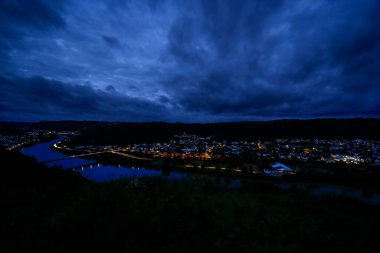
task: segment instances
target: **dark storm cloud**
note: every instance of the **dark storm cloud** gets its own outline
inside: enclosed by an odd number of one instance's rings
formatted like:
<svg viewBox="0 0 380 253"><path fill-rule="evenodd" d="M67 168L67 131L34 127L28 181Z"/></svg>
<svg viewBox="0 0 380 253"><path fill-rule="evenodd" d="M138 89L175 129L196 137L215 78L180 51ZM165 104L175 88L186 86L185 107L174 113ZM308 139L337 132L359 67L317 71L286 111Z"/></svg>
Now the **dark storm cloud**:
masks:
<svg viewBox="0 0 380 253"><path fill-rule="evenodd" d="M156 113L161 113L165 111L164 107L159 104L125 96L116 93L112 86L108 87L106 91L99 90L87 85L75 85L47 79L37 76L29 78L11 77L0 76L0 95L3 99L0 102L0 116L5 119L18 120L33 120L37 116L43 119L64 119L68 118L93 120L97 119L114 120L115 113L120 120L136 121L149 120L158 120Z"/></svg>
<svg viewBox="0 0 380 253"><path fill-rule="evenodd" d="M39 0L4 0L0 2L0 12L1 18L3 22L12 22L13 24L3 24L4 28L6 28L5 25L22 25L31 28L45 29L50 26L61 27L65 25L65 23L61 16L50 6L43 1Z"/></svg>
<svg viewBox="0 0 380 253"><path fill-rule="evenodd" d="M194 4L191 9L197 11L186 12L177 19L171 28L169 35L169 49L171 53L181 60L187 60L193 58L207 58L210 49L215 50L215 54L220 57L227 57L235 54L242 39L248 38L253 39L260 34L265 27L264 25L268 18L275 14L282 4L282 0L258 1L251 1L247 0L237 1L223 1L211 0L209 1L199 1L199 4Z"/></svg>
<svg viewBox="0 0 380 253"><path fill-rule="evenodd" d="M176 1L172 0L154 1L4 1L0 2L0 62L3 75L3 89L2 96L24 98L28 106L11 108L11 99L3 99L1 110L3 119L14 113L26 111L36 119L45 116L38 101L44 101L45 108L50 104L61 113L56 117L82 118L120 120L121 114L125 120L156 120L216 121L284 118L288 117L297 118L334 116L380 116L380 74L380 2L376 0L361 1L357 0L312 0L228 1L208 0ZM11 94L10 84L24 90L19 95ZM83 93L77 100L60 98L59 91L71 98L76 94ZM99 102L87 103L91 96ZM48 100L51 92L58 99Z"/></svg>
<svg viewBox="0 0 380 253"><path fill-rule="evenodd" d="M65 22L61 15L53 8L60 6L62 6L60 0L48 3L42 0L2 0L0 3L0 56L4 57L8 56L8 53L13 50L15 46L22 46L22 42L20 39L25 36L28 36L33 33L38 32L48 31L52 29L59 29L65 27Z"/></svg>
<svg viewBox="0 0 380 253"><path fill-rule="evenodd" d="M45 31L55 28L63 28L65 25L65 21L61 16L54 8L57 6L62 6L58 3L61 1L56 1L56 6L50 5L41 0L4 0L0 2L0 33L3 37L1 41L3 42L7 40L16 40L23 36L27 35L34 32Z"/></svg>
<svg viewBox="0 0 380 253"><path fill-rule="evenodd" d="M107 44L112 47L119 47L120 45L120 43L117 38L109 36L103 35L102 37L103 39L106 43Z"/></svg>
<svg viewBox="0 0 380 253"><path fill-rule="evenodd" d="M179 103L188 110L200 113L238 115L246 116L303 117L338 115L342 116L357 115L378 115L380 105L377 99L380 93L379 63L380 47L380 22L378 18L380 7L378 1L369 1L365 3L358 1L303 1L299 2L275 1L245 1L233 2L207 1L206 5L200 5L200 15L180 17L170 31L169 50L179 65L195 71L190 74L183 72L166 80Z"/></svg>

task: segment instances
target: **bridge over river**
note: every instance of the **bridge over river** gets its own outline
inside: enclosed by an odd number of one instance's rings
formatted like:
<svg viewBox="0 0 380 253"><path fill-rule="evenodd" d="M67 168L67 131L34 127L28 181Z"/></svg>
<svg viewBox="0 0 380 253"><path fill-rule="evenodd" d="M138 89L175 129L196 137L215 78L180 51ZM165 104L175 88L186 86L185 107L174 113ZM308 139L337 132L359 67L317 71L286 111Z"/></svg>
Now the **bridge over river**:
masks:
<svg viewBox="0 0 380 253"><path fill-rule="evenodd" d="M139 160L144 160L149 161L153 159L147 158L139 157L132 155L128 154L113 150L109 151L105 151L96 152L81 154L68 156L66 157L41 161L43 163L49 163L58 161L71 159L76 158L91 156L108 153L119 155L125 157L134 159Z"/></svg>

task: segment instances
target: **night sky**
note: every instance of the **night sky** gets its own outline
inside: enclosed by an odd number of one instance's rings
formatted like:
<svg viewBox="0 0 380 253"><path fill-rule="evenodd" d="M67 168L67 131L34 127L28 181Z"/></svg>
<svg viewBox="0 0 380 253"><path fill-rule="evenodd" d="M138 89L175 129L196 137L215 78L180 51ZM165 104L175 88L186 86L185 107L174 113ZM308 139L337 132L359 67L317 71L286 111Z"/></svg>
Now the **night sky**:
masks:
<svg viewBox="0 0 380 253"><path fill-rule="evenodd" d="M0 0L0 120L30 121L71 119L80 120L201 122L330 117L380 117L380 0L249 0L245 1L173 0L161 1L155 0L117 1L74 0L70 1L50 0Z"/></svg>

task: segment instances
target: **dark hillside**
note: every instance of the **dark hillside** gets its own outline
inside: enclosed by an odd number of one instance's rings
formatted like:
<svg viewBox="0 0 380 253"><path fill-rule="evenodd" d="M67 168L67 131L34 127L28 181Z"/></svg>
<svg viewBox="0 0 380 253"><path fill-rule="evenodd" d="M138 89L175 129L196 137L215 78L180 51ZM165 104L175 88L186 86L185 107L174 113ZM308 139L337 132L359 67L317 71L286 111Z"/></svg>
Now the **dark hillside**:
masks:
<svg viewBox="0 0 380 253"><path fill-rule="evenodd" d="M206 136L214 135L217 139L224 140L249 140L281 138L312 138L335 139L380 139L380 119L325 119L303 120L289 120L254 122L240 122L199 124L169 123L158 122L146 123L118 123L103 125L97 125L89 128L83 131L81 136L76 139L77 143L100 144L121 144L151 142L166 141L173 137L173 135L185 132Z"/></svg>
<svg viewBox="0 0 380 253"><path fill-rule="evenodd" d="M194 252L194 249L204 252L356 252L369 251L377 246L378 236L380 232L380 220L378 207L362 205L352 201L335 198L316 198L296 192L280 192L270 185L246 185L239 189L224 189L207 179L187 181L169 181L158 178L150 178L99 184L91 183L72 173L58 169L49 169L33 160L14 152L1 151L2 171L0 190L1 207L0 224L0 252L38 252L46 250L52 252L67 252L75 250L97 251L150 252Z"/></svg>

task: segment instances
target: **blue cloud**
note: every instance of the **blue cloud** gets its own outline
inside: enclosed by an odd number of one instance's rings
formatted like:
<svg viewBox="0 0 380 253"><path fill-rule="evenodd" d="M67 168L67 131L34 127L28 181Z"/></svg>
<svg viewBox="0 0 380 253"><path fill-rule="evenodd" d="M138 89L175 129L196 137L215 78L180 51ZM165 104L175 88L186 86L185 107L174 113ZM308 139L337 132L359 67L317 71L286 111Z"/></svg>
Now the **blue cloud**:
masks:
<svg viewBox="0 0 380 253"><path fill-rule="evenodd" d="M236 1L201 0L183 1L166 0L158 1L46 1L42 0L26 1L8 1L0 1L0 54L2 97L1 118L12 119L12 115L27 115L27 119L58 118L125 120L211 121L247 120L254 119L366 116L380 116L380 103L378 97L380 93L380 43L379 0L297 1L282 0L256 1L242 0ZM55 115L49 110L40 110L42 102L44 107L52 107L61 113ZM11 106L15 95L20 102L17 106ZM98 103L90 103L92 95Z"/></svg>

